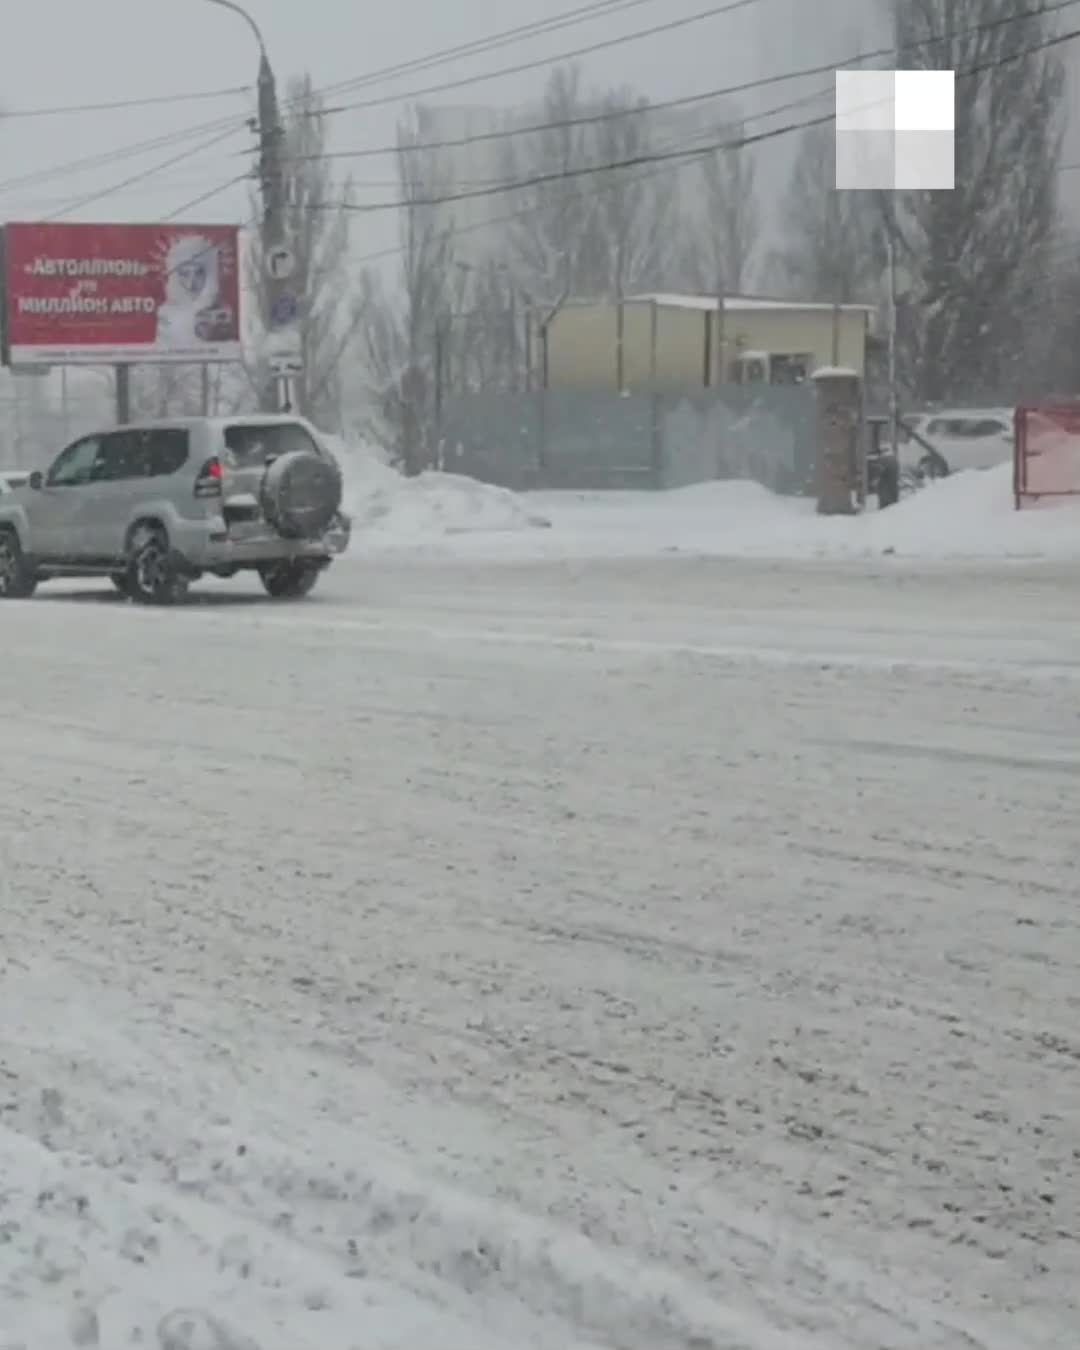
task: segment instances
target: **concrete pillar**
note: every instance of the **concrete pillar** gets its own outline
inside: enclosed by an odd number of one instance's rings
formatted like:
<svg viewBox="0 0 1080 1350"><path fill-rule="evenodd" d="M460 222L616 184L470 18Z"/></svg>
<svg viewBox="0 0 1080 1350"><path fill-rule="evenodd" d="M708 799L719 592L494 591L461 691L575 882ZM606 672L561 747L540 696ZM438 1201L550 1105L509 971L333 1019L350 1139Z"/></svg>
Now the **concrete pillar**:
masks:
<svg viewBox="0 0 1080 1350"><path fill-rule="evenodd" d="M854 514L859 475L857 451L860 401L860 382L855 370L839 367L824 367L815 372L812 377L816 385L818 432L816 470L817 510L822 515Z"/></svg>

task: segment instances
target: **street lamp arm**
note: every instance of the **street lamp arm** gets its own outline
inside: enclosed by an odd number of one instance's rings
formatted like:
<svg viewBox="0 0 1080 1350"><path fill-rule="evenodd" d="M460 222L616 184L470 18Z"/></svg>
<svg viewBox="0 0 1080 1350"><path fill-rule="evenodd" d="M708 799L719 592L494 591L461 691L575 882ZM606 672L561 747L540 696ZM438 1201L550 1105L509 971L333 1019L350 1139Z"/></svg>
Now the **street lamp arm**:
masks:
<svg viewBox="0 0 1080 1350"><path fill-rule="evenodd" d="M229 10L241 17L251 30L258 44L262 58L266 60L267 54L265 42L260 28L256 21L249 12L234 0L206 0L206 2Z"/></svg>

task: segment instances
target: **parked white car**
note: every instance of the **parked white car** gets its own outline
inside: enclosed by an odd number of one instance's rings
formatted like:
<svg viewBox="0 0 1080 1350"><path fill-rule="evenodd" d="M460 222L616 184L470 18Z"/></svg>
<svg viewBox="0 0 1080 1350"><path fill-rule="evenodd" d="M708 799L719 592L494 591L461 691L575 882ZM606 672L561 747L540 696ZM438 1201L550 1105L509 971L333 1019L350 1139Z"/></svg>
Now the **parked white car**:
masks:
<svg viewBox="0 0 1080 1350"><path fill-rule="evenodd" d="M27 485L30 475L30 471L0 471L0 494L9 493L19 488Z"/></svg>
<svg viewBox="0 0 1080 1350"><path fill-rule="evenodd" d="M1010 461L1013 452L1014 414L1012 409L969 409L926 413L904 418L904 423L913 433L900 448L901 467L931 477L967 470L986 470Z"/></svg>

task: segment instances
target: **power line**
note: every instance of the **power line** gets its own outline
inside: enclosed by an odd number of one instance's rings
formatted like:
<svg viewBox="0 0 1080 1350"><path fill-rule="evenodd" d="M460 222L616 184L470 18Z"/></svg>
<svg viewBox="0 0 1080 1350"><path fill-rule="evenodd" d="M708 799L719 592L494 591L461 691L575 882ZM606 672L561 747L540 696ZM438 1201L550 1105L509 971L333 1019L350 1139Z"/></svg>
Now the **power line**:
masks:
<svg viewBox="0 0 1080 1350"><path fill-rule="evenodd" d="M430 54L424 57L315 91L320 97L398 74L446 63L461 56L475 54L539 36L597 17L602 17L656 0L594 0L594 2L542 21L536 21L505 32ZM41 171L0 182L0 194L37 185L73 172L101 167L175 144L199 135L211 134L232 124L230 119L218 119L190 126L172 134L134 143L100 155L76 160ZM303 109L303 100L285 100L282 108ZM739 0L743 4L754 3L758 0ZM552 63L562 58L549 58Z"/></svg>
<svg viewBox="0 0 1080 1350"><path fill-rule="evenodd" d="M413 143L377 146L350 151L338 151L293 156L296 161L315 160L356 159L396 154L401 150L417 152L459 148L521 136L602 123L634 116L646 116L734 96L780 84L817 76L831 75L839 69L873 60L906 56L925 48L1072 7L1080 0L1058 0L1055 4L1039 10L1026 11L950 31L940 36L907 44L899 50L892 46L866 51L847 58L841 65L829 63L801 68L679 97L560 119L494 129L465 136ZM418 96L427 91L414 91Z"/></svg>
<svg viewBox="0 0 1080 1350"><path fill-rule="evenodd" d="M445 64L457 59L481 54L525 40L539 37L603 17L633 9L658 0L596 0L590 3L542 20L538 20L480 39L475 40L325 87L322 94L338 94L405 74Z"/></svg>
<svg viewBox="0 0 1080 1350"><path fill-rule="evenodd" d="M238 128L237 118L219 119L148 139L93 156L81 158L37 172L0 182L0 194L42 184L56 178L62 178L85 169L103 168L115 163L176 145L200 135Z"/></svg>
<svg viewBox="0 0 1080 1350"><path fill-rule="evenodd" d="M600 0L600 2L582 7L559 19L538 22L518 30L511 30L493 41L521 40L521 36L536 36L543 32L553 31L560 26L567 26L569 22L581 22L585 18L591 18L653 1L649 0ZM653 28L607 40L581 50L581 54L684 26L690 23L757 4L761 0L728 0L724 4L685 19L671 21ZM194 150L185 152L116 185L72 204L70 210L108 196L113 190L120 190L149 177L172 164L216 143L218 137L212 136L210 141ZM15 187L35 185L47 180L54 173L72 170L78 164L65 166L63 170L47 171L43 174L32 175L0 184L0 192L8 191ZM104 157L105 164L119 157L142 152L144 146L135 147ZM530 68L557 63L568 58L565 53L560 56L546 58L542 61L530 63ZM204 125L200 130L208 128L216 132L220 128L230 124L220 122ZM449 58L444 54L436 54L426 60L433 61L444 61ZM187 139L194 131L190 130L177 134L177 138ZM494 78L493 74L471 77L475 80ZM392 96L382 102L395 102L398 96ZM407 63L411 69L421 63ZM377 79L379 75L372 75L370 79ZM464 44L474 47L482 44ZM231 134L231 128L223 135ZM166 143L173 138L164 138ZM450 82L457 86L461 82ZM340 113L345 109L335 109Z"/></svg>
<svg viewBox="0 0 1080 1350"><path fill-rule="evenodd" d="M187 201L163 217L163 221L171 221L191 210L221 195L229 189L251 179L251 174L243 174L230 179L206 191L192 199Z"/></svg>
<svg viewBox="0 0 1080 1350"><path fill-rule="evenodd" d="M523 181L499 184L495 183L473 190L451 194L445 197L358 206L354 204L339 204L350 210L367 211L397 209L427 205L439 205L507 192L540 185L558 178L583 176L665 161L701 157L725 149L735 149L834 120L834 116L827 116L734 141L724 141L697 151L678 150L660 154L641 155L608 164L588 166L562 171L557 175L540 175ZM681 100L670 100L664 105L647 105L639 111L659 110L664 106L676 106L682 102L700 101L808 76L833 71L836 67L829 65L812 67L765 77L723 90L715 91ZM958 30L916 43L908 44L902 51L907 52L928 46L934 46L970 32L982 31L1000 26L1004 23L1021 21L1071 7L1080 0L1058 0L1057 4L996 20L988 21L965 30ZM214 145L239 128L231 127L221 137L215 136L204 143L111 187L72 204L67 209L74 209L144 180L177 162ZM734 4L723 5L685 18L657 26L652 29L607 40L598 46L607 46L690 23L751 4L756 0L735 0ZM973 74L997 64L1003 64L1038 50L1072 38L1075 34L1070 33L995 63L966 73ZM626 115L640 110L634 109L599 114L583 119L566 119L570 121L605 120L611 116ZM882 49L877 52L860 54L850 59L849 64L858 63L877 56L893 54L894 49ZM208 199L244 179L234 178L202 195L197 201ZM516 134L543 129L552 124L539 124L533 127L516 129ZM495 133L486 133L474 138L464 138L463 144L475 139L492 139ZM567 59L565 54L561 57L548 58L543 62L529 64L547 64ZM482 79L493 78L495 73L490 73L476 78ZM398 147L386 147L385 153L393 151ZM592 11L606 6L589 6ZM364 153L377 153L374 149Z"/></svg>
<svg viewBox="0 0 1080 1350"><path fill-rule="evenodd" d="M535 207L531 205L490 219L448 228L448 235L458 237L505 225L510 225L535 216ZM597 185L595 191L600 192L627 187L666 173L677 172L694 162L691 152L685 152L681 159L645 173ZM378 250L351 260L354 266L365 266L400 256L405 251L401 245ZM807 123L777 129L773 132L763 133L759 139L777 135L783 135L834 119L835 113L831 118L816 118ZM1043 48L1080 36L1079 30L1014 55L1012 59L1020 59ZM809 97L805 102L833 95L832 89L827 89ZM1080 168L1078 163L1061 166L1064 171ZM703 158L713 151L697 153L697 158ZM981 71L972 70L964 74L973 75ZM989 63L991 67L1005 62ZM772 109L774 114L784 109ZM1080 253L1080 240L1076 246Z"/></svg>
<svg viewBox="0 0 1080 1350"><path fill-rule="evenodd" d="M599 164L575 166L487 187L440 195L360 205L348 202L328 203L311 209L339 209L365 213L434 207L522 190L564 181L679 159L694 158L724 151L733 151L836 121L836 110L821 116L762 132L721 140L697 150L680 149L656 152L646 152ZM957 80L971 78L1080 37L1080 28L1049 39L1025 49L955 74ZM890 98L875 101L875 105L892 102Z"/></svg>
<svg viewBox="0 0 1080 1350"><path fill-rule="evenodd" d="M835 111L767 131L720 141L703 147L683 147L673 150L648 153L598 165L580 166L550 174L535 175L527 179L493 184L473 190L439 196L366 205L344 202L310 204L308 210L346 210L360 213L446 205L465 200L498 195L563 180L619 171L649 164L668 164L675 170L722 151L740 149L835 121ZM1047 39L1035 45L957 73L956 79L968 78L1012 63L1080 36L1079 29ZM930 40L907 45L903 51L934 45L965 35L1050 12L1050 7L976 25L966 30L954 30ZM832 95L830 88L752 116L743 121L757 120ZM476 223L449 233L458 234L512 222L532 213L533 207L504 217ZM814 72L823 73L823 68L815 67L749 82L752 87L771 84ZM395 256L403 250L395 246L353 261L363 264ZM637 180L620 178L611 188L624 188ZM1066 9L1080 0L1062 0L1053 8ZM235 179L212 190L212 195L225 190ZM865 53L851 61L867 59ZM831 73L835 67L824 67ZM896 49L886 49L890 55Z"/></svg>
<svg viewBox="0 0 1080 1350"><path fill-rule="evenodd" d="M173 198L186 190L194 193L207 186L212 170L208 164L198 169L193 163L170 170L164 170L146 183L144 188L135 185L130 189L117 191L116 197L141 192L145 198L157 200L165 196ZM72 194L69 190L45 195L31 195L19 198L20 219L27 220L34 218L29 213L41 213L66 206L72 199ZM391 187L398 181L387 178L379 183L385 187ZM367 187L376 180L365 178L357 186ZM220 168L229 168L229 164L221 163ZM470 182L462 185L473 186L477 184ZM220 167L215 159L214 168Z"/></svg>
<svg viewBox="0 0 1080 1350"><path fill-rule="evenodd" d="M410 100L455 90L509 76L527 73L546 66L560 64L615 47L676 31L704 21L756 5L761 0L726 0L725 4L715 5L687 16L605 39L556 55L476 74L397 94L324 108L320 115L331 116L350 111L369 109L404 100Z"/></svg>
<svg viewBox="0 0 1080 1350"><path fill-rule="evenodd" d="M535 208L531 206L482 221L448 228L447 235L454 238L505 225L511 225L535 215ZM684 160L678 163L665 165L617 182L600 183L595 188L596 193L634 186L684 168L688 161ZM366 316L363 308L357 307L352 322L348 324L337 349L332 366L340 361ZM365 266L401 255L405 250L400 245L384 249L350 260L354 266ZM751 120L770 116L833 93L830 89L755 115Z"/></svg>
<svg viewBox="0 0 1080 1350"><path fill-rule="evenodd" d="M344 93L359 87L470 55L481 54L529 37L540 36L595 19L656 2L658 0L597 0L544 20L534 21L486 38L479 39L326 86L322 93ZM253 86L248 84L210 90L192 91L116 100L5 110L0 120L30 119L113 111L218 99L250 94Z"/></svg>
<svg viewBox="0 0 1080 1350"><path fill-rule="evenodd" d="M70 202L65 206L45 217L45 221L54 221L70 212L92 204L127 188L140 183L160 172L196 155L210 149L243 130L242 126L235 126L177 154L154 166L111 186Z"/></svg>
<svg viewBox="0 0 1080 1350"><path fill-rule="evenodd" d="M249 84L219 89L160 95L109 101L7 110L0 114L0 121L36 119L69 115L134 109L154 106L173 105L186 102L205 101L250 94L252 88Z"/></svg>
<svg viewBox="0 0 1080 1350"><path fill-rule="evenodd" d="M748 116L743 122L758 121L832 96L833 90L829 88L784 103ZM447 230L453 236L506 223L510 223L533 214L534 208L530 207L501 217ZM355 264L361 264L396 255L402 250L397 246L351 261ZM245 180L248 174L225 181L210 189L206 196L212 197ZM674 152L673 156L702 158L712 153L711 149L698 149L687 147ZM309 211L347 209L347 204L334 202L321 204L311 203L305 209ZM673 168L682 168L683 164L675 164L629 179L633 183L657 176L659 172L671 172ZM598 184L597 192L627 187L627 178L615 183ZM506 183L499 182L485 185L500 192L506 191ZM196 202L187 204L170 214L170 218L183 212ZM697 135L715 135L720 128L710 128Z"/></svg>
<svg viewBox="0 0 1080 1350"><path fill-rule="evenodd" d="M700 161L714 152L687 147L679 161L667 163L646 172L596 184L592 191L597 194L638 186L642 183L689 167L695 158ZM531 205L484 220L448 227L447 234L454 238L505 225L511 225L535 216L535 205ZM832 87L752 115L747 121L763 119L824 98L832 98ZM350 260L354 266L361 266L398 256L405 250L398 244Z"/></svg>
<svg viewBox="0 0 1080 1350"><path fill-rule="evenodd" d="M649 0L600 0L543 21L539 21L423 57L319 90L321 95L376 81L401 73L524 40ZM128 145L100 155L78 159L37 172L0 182L0 194L39 184L76 172L102 167L230 126L230 120L219 119L187 127L177 132ZM805 68L684 99L649 105L644 111L726 96L788 80L832 72L836 67L832 65ZM903 54L942 43L967 33L986 30L1004 23L1041 17L1069 8L1079 0L1060 0L1040 8L906 45ZM867 60L893 56L894 48L884 48L849 58L842 65L858 64ZM342 152L340 158L395 152L396 146L380 151L376 148L357 152ZM486 80L510 73L506 69L477 77ZM499 135L522 134L526 130L539 130L539 126L526 129L509 129ZM564 54L538 64L552 64L569 58ZM639 110L621 110L615 115L627 115ZM403 100L415 95L397 95ZM299 106L294 100L284 106ZM599 114L590 120L603 120Z"/></svg>
<svg viewBox="0 0 1080 1350"><path fill-rule="evenodd" d="M581 178L678 160L696 160L724 151L733 151L834 121L834 112L762 132L715 142L699 148L682 147L672 150L642 153L598 164L574 166L517 180L504 181L485 188L470 189L454 193L368 204L336 202L310 208L314 210L344 210L363 214L396 210L438 207Z"/></svg>

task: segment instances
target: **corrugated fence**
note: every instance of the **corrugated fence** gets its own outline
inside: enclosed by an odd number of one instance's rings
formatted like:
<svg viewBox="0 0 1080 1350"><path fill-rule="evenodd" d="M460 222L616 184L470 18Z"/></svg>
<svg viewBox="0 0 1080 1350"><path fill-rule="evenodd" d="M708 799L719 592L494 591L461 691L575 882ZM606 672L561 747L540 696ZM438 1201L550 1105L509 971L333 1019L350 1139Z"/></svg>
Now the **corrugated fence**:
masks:
<svg viewBox="0 0 1080 1350"><path fill-rule="evenodd" d="M456 395L445 399L438 434L444 468L515 489L665 489L720 479L751 479L779 493L793 494L811 491L816 449L815 391L811 385L794 386L732 386L688 395L616 393L562 389L524 393Z"/></svg>

